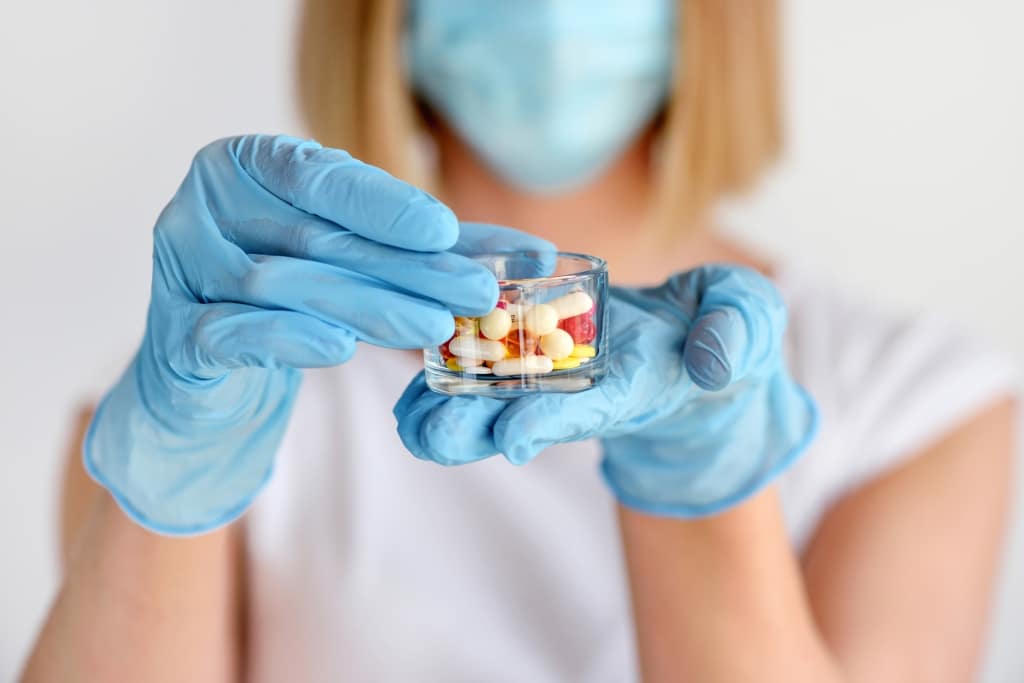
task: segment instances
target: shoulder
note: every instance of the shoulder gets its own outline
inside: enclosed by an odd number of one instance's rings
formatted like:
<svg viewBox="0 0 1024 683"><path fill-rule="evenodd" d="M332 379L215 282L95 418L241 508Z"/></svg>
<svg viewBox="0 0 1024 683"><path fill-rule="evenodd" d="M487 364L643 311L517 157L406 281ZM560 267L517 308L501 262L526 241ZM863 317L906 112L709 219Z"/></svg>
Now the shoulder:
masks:
<svg viewBox="0 0 1024 683"><path fill-rule="evenodd" d="M932 314L899 312L837 288L826 279L797 269L779 269L778 286L791 314L787 340L788 359L793 375L817 398L828 425L846 448L857 448L857 457L880 463L923 448L981 410L1017 391L1019 379L1014 363L972 332Z"/></svg>

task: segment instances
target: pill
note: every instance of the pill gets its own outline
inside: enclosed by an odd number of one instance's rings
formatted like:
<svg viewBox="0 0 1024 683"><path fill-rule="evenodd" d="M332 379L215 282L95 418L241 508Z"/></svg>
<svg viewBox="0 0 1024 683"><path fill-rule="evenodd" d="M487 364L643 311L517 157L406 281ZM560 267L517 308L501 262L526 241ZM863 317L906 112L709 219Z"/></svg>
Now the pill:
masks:
<svg viewBox="0 0 1024 683"><path fill-rule="evenodd" d="M528 355L528 356L509 358L495 362L492 367L493 373L498 376L504 376L534 374L544 374L553 371L553 361L546 356Z"/></svg>
<svg viewBox="0 0 1024 683"><path fill-rule="evenodd" d="M511 324L511 329L515 329L520 328L523 315L528 307L518 303L507 303L505 309L510 314Z"/></svg>
<svg viewBox="0 0 1024 683"><path fill-rule="evenodd" d="M466 335L476 335L479 329L479 324L477 319L475 318L456 316L455 319L455 336Z"/></svg>
<svg viewBox="0 0 1024 683"><path fill-rule="evenodd" d="M445 364L448 369L452 371L458 372L464 369L459 365L454 357L452 357L447 359Z"/></svg>
<svg viewBox="0 0 1024 683"><path fill-rule="evenodd" d="M487 339L482 339L474 335L460 335L449 341L448 346L449 350L454 356L475 361L496 361L505 358L507 352L505 346L500 342Z"/></svg>
<svg viewBox="0 0 1024 683"><path fill-rule="evenodd" d="M532 335L524 330L513 330L511 334L504 340L510 356L523 356L530 355L535 353L538 345L538 337Z"/></svg>
<svg viewBox="0 0 1024 683"><path fill-rule="evenodd" d="M557 361L553 361L552 365L554 370L569 369L579 367L583 361L578 358L568 357Z"/></svg>
<svg viewBox="0 0 1024 683"><path fill-rule="evenodd" d="M596 336L596 325L592 317L592 312L582 314L559 321L559 327L569 333L577 344L587 344L593 341Z"/></svg>
<svg viewBox="0 0 1024 683"><path fill-rule="evenodd" d="M492 369L483 365L468 365L461 368L461 372L466 374L483 375L490 374L492 373Z"/></svg>
<svg viewBox="0 0 1024 683"><path fill-rule="evenodd" d="M557 328L559 318L556 309L548 304L537 304L529 308L524 314L522 320L522 327L526 330L536 335L541 336L546 334Z"/></svg>
<svg viewBox="0 0 1024 683"><path fill-rule="evenodd" d="M555 329L550 332L540 337L539 344L540 348L545 355L556 361L570 356L574 349L574 341L572 336L567 332L561 329Z"/></svg>
<svg viewBox="0 0 1024 683"><path fill-rule="evenodd" d="M594 306L592 298L585 291L575 291L547 302L548 305L554 308L559 319L565 319L590 312Z"/></svg>
<svg viewBox="0 0 1024 683"><path fill-rule="evenodd" d="M596 349L592 346L585 344L578 344L574 346L571 356L575 358L593 358L596 354Z"/></svg>
<svg viewBox="0 0 1024 683"><path fill-rule="evenodd" d="M454 357L450 351L448 347L448 341L438 347L442 359L446 362Z"/></svg>
<svg viewBox="0 0 1024 683"><path fill-rule="evenodd" d="M479 320L479 328L484 337L491 340L498 340L502 339L508 335L512 325L510 313L506 310L501 308L496 308Z"/></svg>

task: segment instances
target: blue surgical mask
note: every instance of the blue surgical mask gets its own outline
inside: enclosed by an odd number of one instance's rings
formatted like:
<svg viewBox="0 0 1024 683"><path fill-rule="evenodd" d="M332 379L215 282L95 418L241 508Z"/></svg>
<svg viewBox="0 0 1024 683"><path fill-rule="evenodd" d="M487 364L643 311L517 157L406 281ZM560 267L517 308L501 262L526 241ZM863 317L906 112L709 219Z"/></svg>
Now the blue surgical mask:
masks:
<svg viewBox="0 0 1024 683"><path fill-rule="evenodd" d="M405 40L405 57L414 90L500 177L526 190L551 193L577 188L605 170L665 106L670 85L675 36L675 1L667 0L410 0Z"/></svg>

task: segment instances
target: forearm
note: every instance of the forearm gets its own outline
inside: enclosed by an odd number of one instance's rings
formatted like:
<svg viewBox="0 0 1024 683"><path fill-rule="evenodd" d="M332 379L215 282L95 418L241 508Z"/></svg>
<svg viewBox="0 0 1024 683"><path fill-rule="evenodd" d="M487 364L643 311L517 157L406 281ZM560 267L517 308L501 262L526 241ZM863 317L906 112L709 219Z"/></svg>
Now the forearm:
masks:
<svg viewBox="0 0 1024 683"><path fill-rule="evenodd" d="M170 538L149 533L128 520L104 492L98 496L78 539L61 589L36 644L22 679L27 682L61 680L94 681L124 680L222 682L238 678L238 602L233 532L222 530L195 538Z"/></svg>
<svg viewBox="0 0 1024 683"><path fill-rule="evenodd" d="M653 517L620 507L620 519L632 594L640 662L645 682L688 680L713 681L827 681L840 679L839 671L817 631L804 594L799 566L787 541L776 496L771 490L734 509L710 518L687 521Z"/></svg>

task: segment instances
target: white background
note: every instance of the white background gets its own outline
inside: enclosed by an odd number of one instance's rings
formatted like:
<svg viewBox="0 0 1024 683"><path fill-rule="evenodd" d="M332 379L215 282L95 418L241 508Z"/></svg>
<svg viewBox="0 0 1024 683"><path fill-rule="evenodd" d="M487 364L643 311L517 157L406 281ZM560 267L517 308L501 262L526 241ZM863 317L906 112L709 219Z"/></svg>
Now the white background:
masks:
<svg viewBox="0 0 1024 683"><path fill-rule="evenodd" d="M204 0L54 0L45 3L7 2L0 6L0 334L0 356L7 368L0 380L0 680L12 679L57 587L55 497L60 449L73 408L123 363L141 334L150 272L150 227L184 173L195 149L213 138L240 132L300 132L291 97L291 42L295 3L254 0L244 3ZM790 156L753 200L727 213L738 232L770 251L812 262L874 298L908 307L931 307L952 315L1024 361L1024 274L1020 262L1024 254L1024 43L1017 35L1024 22L1024 4L1006 0L959 2L927 0L790 0L786 9L791 120ZM1024 622L1013 614L1024 606L1024 525L1016 523L984 680L1024 680L1024 655L1013 643Z"/></svg>

